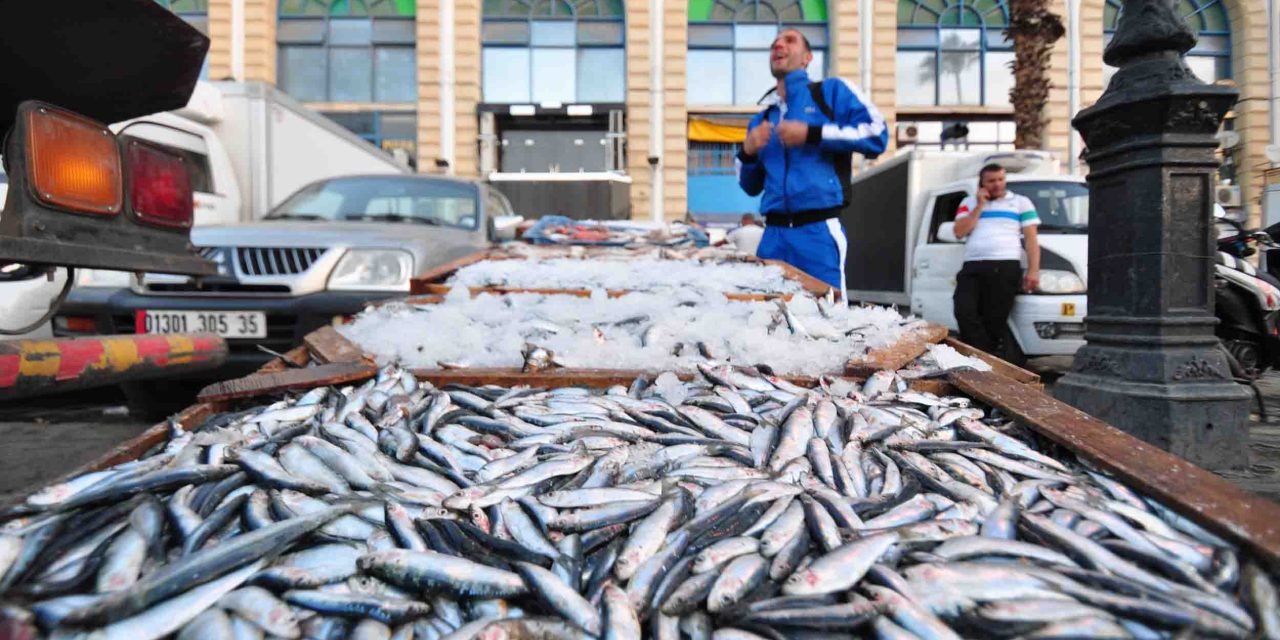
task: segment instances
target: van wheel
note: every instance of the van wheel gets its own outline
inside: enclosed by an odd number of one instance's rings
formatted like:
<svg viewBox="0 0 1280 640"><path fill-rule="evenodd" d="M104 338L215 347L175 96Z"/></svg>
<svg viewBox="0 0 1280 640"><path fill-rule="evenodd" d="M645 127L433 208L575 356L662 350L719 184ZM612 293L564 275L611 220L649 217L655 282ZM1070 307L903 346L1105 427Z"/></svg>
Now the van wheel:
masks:
<svg viewBox="0 0 1280 640"><path fill-rule="evenodd" d="M147 381L121 384L130 415L150 422L159 422L183 410L194 402L197 388L188 383L169 381Z"/></svg>

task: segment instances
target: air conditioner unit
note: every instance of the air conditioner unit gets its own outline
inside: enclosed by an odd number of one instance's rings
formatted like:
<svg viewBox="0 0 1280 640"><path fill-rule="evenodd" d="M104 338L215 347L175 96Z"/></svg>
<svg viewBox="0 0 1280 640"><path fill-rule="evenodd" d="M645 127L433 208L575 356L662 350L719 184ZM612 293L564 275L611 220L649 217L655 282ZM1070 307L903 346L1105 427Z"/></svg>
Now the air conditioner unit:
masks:
<svg viewBox="0 0 1280 640"><path fill-rule="evenodd" d="M1230 207L1235 208L1241 206L1241 189L1239 185L1218 185L1215 190L1215 196L1216 202L1224 207Z"/></svg>
<svg viewBox="0 0 1280 640"><path fill-rule="evenodd" d="M918 128L916 124L912 123L898 123L896 129L896 140L898 145L911 144L917 143L918 138Z"/></svg>

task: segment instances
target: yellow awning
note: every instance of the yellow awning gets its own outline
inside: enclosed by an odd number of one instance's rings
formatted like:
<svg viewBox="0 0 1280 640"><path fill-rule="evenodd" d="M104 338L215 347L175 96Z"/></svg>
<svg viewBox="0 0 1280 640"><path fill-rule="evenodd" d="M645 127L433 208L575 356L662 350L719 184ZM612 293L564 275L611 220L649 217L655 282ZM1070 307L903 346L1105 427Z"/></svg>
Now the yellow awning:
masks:
<svg viewBox="0 0 1280 640"><path fill-rule="evenodd" d="M688 140L696 142L723 143L741 143L746 137L746 127L718 123L703 119L690 119L688 127Z"/></svg>

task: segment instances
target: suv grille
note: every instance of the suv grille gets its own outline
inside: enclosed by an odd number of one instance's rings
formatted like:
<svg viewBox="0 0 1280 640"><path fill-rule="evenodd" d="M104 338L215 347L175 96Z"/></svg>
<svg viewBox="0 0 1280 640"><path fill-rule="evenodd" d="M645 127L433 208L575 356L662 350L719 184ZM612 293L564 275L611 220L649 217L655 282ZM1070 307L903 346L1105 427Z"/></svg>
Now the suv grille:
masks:
<svg viewBox="0 0 1280 640"><path fill-rule="evenodd" d="M310 268L325 252L325 248L283 248L261 247L238 247L233 249L235 253L235 258L241 274L248 276L275 276L300 274Z"/></svg>

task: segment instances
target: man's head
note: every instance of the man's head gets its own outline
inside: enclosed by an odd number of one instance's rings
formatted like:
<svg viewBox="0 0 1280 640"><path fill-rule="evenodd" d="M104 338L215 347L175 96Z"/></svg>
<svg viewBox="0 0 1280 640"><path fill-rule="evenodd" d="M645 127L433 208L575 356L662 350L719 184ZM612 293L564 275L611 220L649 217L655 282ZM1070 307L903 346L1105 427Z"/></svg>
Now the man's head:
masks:
<svg viewBox="0 0 1280 640"><path fill-rule="evenodd" d="M743 214L740 220L740 225L742 226L757 225L757 220L754 214L748 213Z"/></svg>
<svg viewBox="0 0 1280 640"><path fill-rule="evenodd" d="M997 164L988 164L981 169L979 175L979 187L987 190L989 196L993 199L998 199L1004 197L1007 191L1007 178L1005 169Z"/></svg>
<svg viewBox="0 0 1280 640"><path fill-rule="evenodd" d="M781 78L795 70L807 68L813 58L809 42L801 32L793 28L786 28L781 30L773 42L771 48L770 65L772 75L776 78Z"/></svg>

